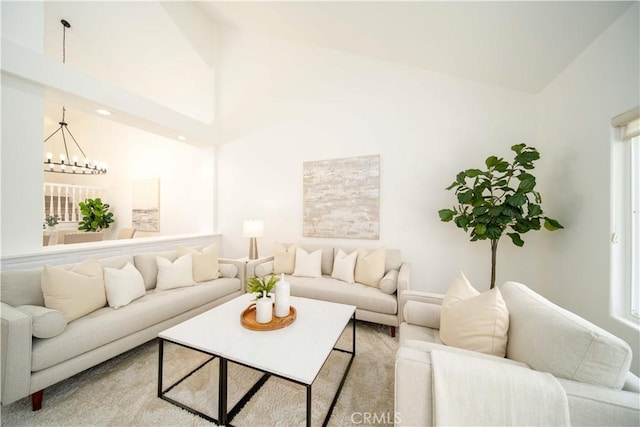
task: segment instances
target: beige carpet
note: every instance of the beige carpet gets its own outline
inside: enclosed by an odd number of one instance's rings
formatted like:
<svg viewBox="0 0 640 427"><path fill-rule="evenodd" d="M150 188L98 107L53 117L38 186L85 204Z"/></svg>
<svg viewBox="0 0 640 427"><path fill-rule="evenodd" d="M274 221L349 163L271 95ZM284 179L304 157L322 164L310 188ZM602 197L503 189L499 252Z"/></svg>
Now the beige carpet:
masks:
<svg viewBox="0 0 640 427"><path fill-rule="evenodd" d="M156 397L157 385L158 345L153 341L46 389L43 410L31 412L29 397L1 408L1 426L192 426L213 425L207 421ZM357 354L328 425L335 426L361 424L364 419L378 421L378 425L393 421L394 358L397 347L397 338L390 338L389 328L359 321L357 329ZM238 426L293 426L304 425L306 418L306 387L272 377L233 420L232 424ZM171 391L168 395L217 419L217 361L213 361ZM333 351L312 387L313 425L321 425L347 363L349 355ZM165 347L165 387L206 360L208 356L168 343ZM261 374L253 370L229 363L229 409L254 384ZM351 332L350 326L338 342L344 348L350 348Z"/></svg>

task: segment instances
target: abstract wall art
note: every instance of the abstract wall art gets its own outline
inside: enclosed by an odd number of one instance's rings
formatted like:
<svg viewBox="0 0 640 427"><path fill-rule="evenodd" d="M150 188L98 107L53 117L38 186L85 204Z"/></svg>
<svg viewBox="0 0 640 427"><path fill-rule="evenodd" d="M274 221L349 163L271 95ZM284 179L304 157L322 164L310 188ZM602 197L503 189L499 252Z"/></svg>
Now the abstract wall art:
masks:
<svg viewBox="0 0 640 427"><path fill-rule="evenodd" d="M150 179L142 179L134 180L132 186L132 227L139 231L160 231L160 206L159 202L160 186L160 181L157 177Z"/></svg>

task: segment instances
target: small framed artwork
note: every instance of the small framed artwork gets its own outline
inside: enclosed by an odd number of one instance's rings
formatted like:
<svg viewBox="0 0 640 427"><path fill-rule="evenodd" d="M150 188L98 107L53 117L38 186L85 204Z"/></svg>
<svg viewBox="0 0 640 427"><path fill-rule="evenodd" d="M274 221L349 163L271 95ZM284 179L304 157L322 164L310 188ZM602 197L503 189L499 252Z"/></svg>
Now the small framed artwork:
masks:
<svg viewBox="0 0 640 427"><path fill-rule="evenodd" d="M159 178L153 178L151 179L139 179L133 181L132 190L132 227L139 231L160 231L160 182Z"/></svg>

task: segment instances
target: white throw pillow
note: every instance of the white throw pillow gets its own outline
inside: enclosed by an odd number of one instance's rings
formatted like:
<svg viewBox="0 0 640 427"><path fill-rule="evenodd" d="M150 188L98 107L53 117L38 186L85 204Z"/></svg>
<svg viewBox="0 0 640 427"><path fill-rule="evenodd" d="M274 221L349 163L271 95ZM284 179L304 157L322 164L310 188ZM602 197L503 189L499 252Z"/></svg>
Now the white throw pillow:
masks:
<svg viewBox="0 0 640 427"><path fill-rule="evenodd" d="M141 274L130 261L121 269L104 267L104 275L106 295L109 306L115 309L125 306L134 300L145 295L146 291L143 278Z"/></svg>
<svg viewBox="0 0 640 427"><path fill-rule="evenodd" d="M304 250L300 248L296 248L295 263L295 268L292 276L317 277L322 277L321 271L322 251L321 248L309 254Z"/></svg>
<svg viewBox="0 0 640 427"><path fill-rule="evenodd" d="M355 267L355 282L375 287L379 287L380 282L384 276L385 270L385 249L382 248L369 253L363 251L359 251Z"/></svg>
<svg viewBox="0 0 640 427"><path fill-rule="evenodd" d="M391 295L396 292L397 288L397 279L399 274L399 270L391 270L387 272L387 273L380 282L379 287L381 291L387 294Z"/></svg>
<svg viewBox="0 0 640 427"><path fill-rule="evenodd" d="M45 264L43 271L41 285L46 307L62 312L69 322L81 317L106 305L106 298L103 279L103 269L101 264L94 259L90 259L77 265L70 270Z"/></svg>
<svg viewBox="0 0 640 427"><path fill-rule="evenodd" d="M202 282L214 280L220 277L218 255L218 246L215 242L201 250L182 246L177 246L177 256L180 257L185 255L190 252L192 256L193 278L194 282Z"/></svg>
<svg viewBox="0 0 640 427"><path fill-rule="evenodd" d="M339 249L334 261L333 271L331 277L349 283L355 283L354 272L356 261L358 254L357 250L350 254L346 254L346 252L341 249Z"/></svg>
<svg viewBox="0 0 640 427"><path fill-rule="evenodd" d="M287 247L285 245L276 243L274 249L274 253L273 270L275 274L292 274L295 268L296 252L297 247L294 245Z"/></svg>
<svg viewBox="0 0 640 427"><path fill-rule="evenodd" d="M156 290L166 290L181 287L186 287L194 285L192 269L192 257L191 253L189 253L180 257L173 263L167 259L162 257L156 257L156 261L158 266L158 272Z"/></svg>
<svg viewBox="0 0 640 427"><path fill-rule="evenodd" d="M502 357L506 355L507 335L509 324L509 314L505 303L497 286L482 294L473 288L461 271L451 285L442 303L440 323L440 338L444 344L457 347Z"/></svg>
<svg viewBox="0 0 640 427"><path fill-rule="evenodd" d="M237 277L238 273L238 268L236 265L230 264L220 264L219 266L219 270L221 277L226 278L233 278Z"/></svg>

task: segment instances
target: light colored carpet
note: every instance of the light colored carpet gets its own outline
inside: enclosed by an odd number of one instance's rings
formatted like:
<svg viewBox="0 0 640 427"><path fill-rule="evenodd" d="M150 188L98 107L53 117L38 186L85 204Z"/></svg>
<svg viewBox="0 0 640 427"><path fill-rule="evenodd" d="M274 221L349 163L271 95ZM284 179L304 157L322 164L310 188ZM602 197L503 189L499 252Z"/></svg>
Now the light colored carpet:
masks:
<svg viewBox="0 0 640 427"><path fill-rule="evenodd" d="M204 426L213 424L157 397L158 341L152 341L73 377L45 389L43 409L32 413L30 397L1 408L1 426ZM394 358L397 347L397 338L390 338L388 327L358 321L357 332L356 356L328 425L335 426L361 424L364 419L377 421L378 426L393 421ZM306 418L306 387L272 377L231 422L237 426L293 426L304 425ZM213 361L171 391L169 396L212 416L217 419L217 361ZM349 355L333 351L312 387L313 425L321 425L347 363ZM164 386L168 386L206 360L208 356L176 345L166 344L164 362ZM229 409L255 383L261 374L250 369L229 363ZM339 346L350 349L351 331L350 325L339 341Z"/></svg>

